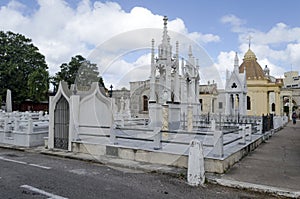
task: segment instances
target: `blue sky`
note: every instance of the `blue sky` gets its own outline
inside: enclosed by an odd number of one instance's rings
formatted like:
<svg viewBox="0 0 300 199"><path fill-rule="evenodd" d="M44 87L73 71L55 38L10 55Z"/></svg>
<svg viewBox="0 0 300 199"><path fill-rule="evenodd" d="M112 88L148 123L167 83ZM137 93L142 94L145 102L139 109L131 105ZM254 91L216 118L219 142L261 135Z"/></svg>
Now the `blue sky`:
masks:
<svg viewBox="0 0 300 199"><path fill-rule="evenodd" d="M284 72L292 69L299 71L300 67L300 32L299 15L300 1L289 0L281 1L268 1L254 0L250 1L240 0L212 0L208 1L200 0L182 1L162 0L118 0L112 1L76 0L0 0L0 30L6 31L10 30L23 34L32 39L34 43L46 57L50 73L54 74L58 69L60 64L69 61L72 56L79 54L89 57L92 50L102 43L114 36L129 31L141 28L162 28L162 16L167 15L169 19L169 29L185 35L201 45L210 57L224 82L225 69L232 70L234 53L237 52L241 63L244 54L248 48L248 36L252 36L251 48L256 55L261 66L268 65L271 70L271 75L282 77ZM118 72L123 74L122 78L127 77L129 82L135 80L134 76L146 78L145 71L140 71L135 75L124 75L138 65L146 65L150 57L140 52L133 56L131 52L127 56L119 57L112 65L117 65L116 69L106 70L108 84L112 82L121 81ZM143 39L150 43L151 39L146 33ZM202 80L206 81L214 79L203 75Z"/></svg>

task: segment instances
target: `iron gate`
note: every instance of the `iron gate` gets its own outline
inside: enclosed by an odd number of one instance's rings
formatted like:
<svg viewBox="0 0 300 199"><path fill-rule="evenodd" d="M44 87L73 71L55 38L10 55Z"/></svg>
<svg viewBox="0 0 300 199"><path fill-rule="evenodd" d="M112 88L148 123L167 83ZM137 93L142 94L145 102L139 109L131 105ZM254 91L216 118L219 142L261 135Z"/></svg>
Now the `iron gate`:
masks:
<svg viewBox="0 0 300 199"><path fill-rule="evenodd" d="M67 150L68 149L69 133L69 105L66 99L62 96L61 97L56 105L54 113L54 148L63 149Z"/></svg>

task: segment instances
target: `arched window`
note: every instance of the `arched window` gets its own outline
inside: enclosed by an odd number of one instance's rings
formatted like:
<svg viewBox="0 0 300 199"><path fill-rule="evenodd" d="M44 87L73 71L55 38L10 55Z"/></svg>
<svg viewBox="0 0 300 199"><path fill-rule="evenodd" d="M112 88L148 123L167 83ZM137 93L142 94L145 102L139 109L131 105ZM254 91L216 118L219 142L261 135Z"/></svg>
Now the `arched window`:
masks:
<svg viewBox="0 0 300 199"><path fill-rule="evenodd" d="M275 109L275 103L272 103L271 108L272 112L275 112L276 107Z"/></svg>
<svg viewBox="0 0 300 199"><path fill-rule="evenodd" d="M247 110L251 110L251 99L248 95L247 98Z"/></svg>
<svg viewBox="0 0 300 199"><path fill-rule="evenodd" d="M234 98L232 93L230 96L230 99L231 109L234 109Z"/></svg>
<svg viewBox="0 0 300 199"><path fill-rule="evenodd" d="M171 94L171 102L174 103L174 99L175 97L173 91Z"/></svg>
<svg viewBox="0 0 300 199"><path fill-rule="evenodd" d="M143 111L148 111L148 97L145 95L143 95Z"/></svg>
<svg viewBox="0 0 300 199"><path fill-rule="evenodd" d="M200 106L200 110L203 111L203 100L201 99L199 99Z"/></svg>

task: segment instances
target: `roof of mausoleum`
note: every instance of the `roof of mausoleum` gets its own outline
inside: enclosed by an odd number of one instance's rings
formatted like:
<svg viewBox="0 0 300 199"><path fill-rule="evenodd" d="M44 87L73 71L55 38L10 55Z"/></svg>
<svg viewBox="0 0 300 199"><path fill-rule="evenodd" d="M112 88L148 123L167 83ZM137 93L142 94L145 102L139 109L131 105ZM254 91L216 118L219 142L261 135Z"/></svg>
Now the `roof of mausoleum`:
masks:
<svg viewBox="0 0 300 199"><path fill-rule="evenodd" d="M262 68L257 61L256 55L253 52L250 48L249 48L247 52L245 53L243 61L239 68L239 72L242 73L246 70L246 79L253 80L261 80L268 79L265 75L265 74Z"/></svg>

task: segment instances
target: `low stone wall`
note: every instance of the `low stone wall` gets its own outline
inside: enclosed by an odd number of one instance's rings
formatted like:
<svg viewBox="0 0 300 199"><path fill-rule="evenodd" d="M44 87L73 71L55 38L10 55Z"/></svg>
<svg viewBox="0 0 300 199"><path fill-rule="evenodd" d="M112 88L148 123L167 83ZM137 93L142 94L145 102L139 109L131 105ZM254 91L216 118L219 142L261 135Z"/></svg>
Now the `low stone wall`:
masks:
<svg viewBox="0 0 300 199"><path fill-rule="evenodd" d="M114 156L118 158L143 162L154 164L158 164L171 166L188 169L188 155L167 153L166 152L153 150L153 151L127 147L123 146L113 145L101 145L97 144L78 141L72 143L72 150L73 152L89 154L93 155L96 157L103 155ZM256 148L263 142L264 138L262 135L261 137L246 145L237 151L228 156L224 158L205 157L205 171L212 173L218 173L220 174L225 172L232 166L241 159Z"/></svg>
<svg viewBox="0 0 300 199"><path fill-rule="evenodd" d="M44 145L44 137L48 136L48 131L44 132L32 133L28 134L16 132L2 132L4 131L0 132L0 143L13 145L27 147L41 146Z"/></svg>
<svg viewBox="0 0 300 199"><path fill-rule="evenodd" d="M44 137L48 137L48 114L44 115L43 112L36 113L28 112L15 112L11 113L0 113L0 143L19 146L28 147L40 146L44 145Z"/></svg>

